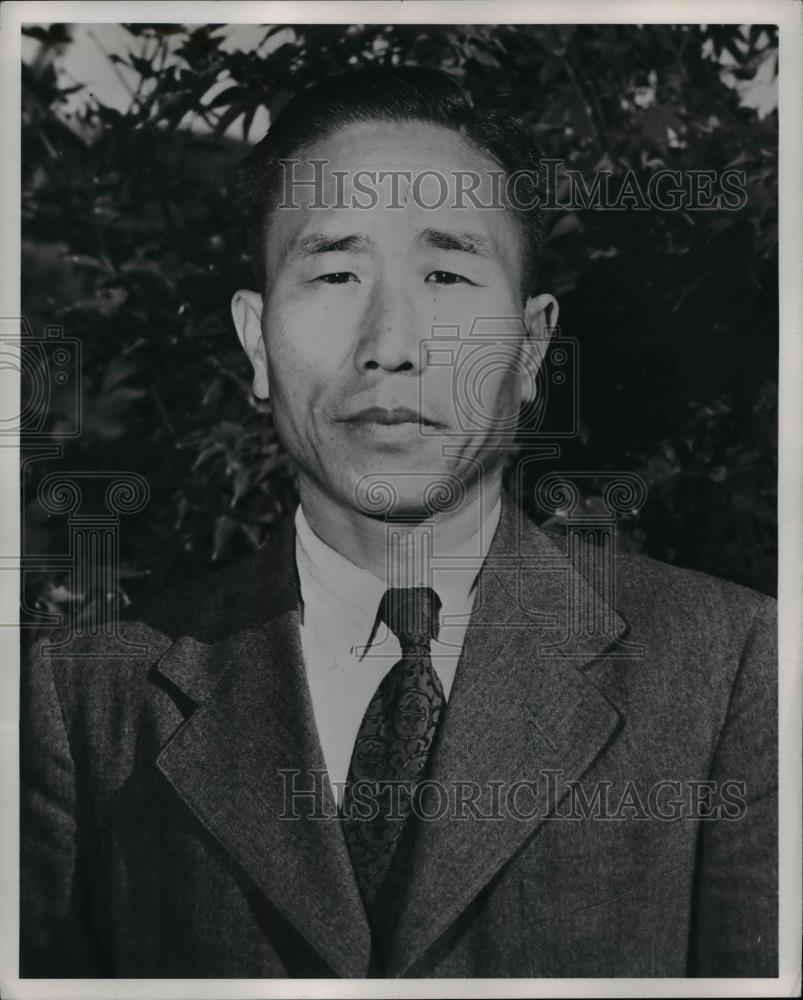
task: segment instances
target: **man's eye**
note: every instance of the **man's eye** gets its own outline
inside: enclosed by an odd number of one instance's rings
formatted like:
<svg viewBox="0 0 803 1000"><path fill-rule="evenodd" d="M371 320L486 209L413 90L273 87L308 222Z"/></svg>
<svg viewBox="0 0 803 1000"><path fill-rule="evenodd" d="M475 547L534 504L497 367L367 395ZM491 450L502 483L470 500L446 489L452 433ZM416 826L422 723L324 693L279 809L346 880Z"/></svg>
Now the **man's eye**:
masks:
<svg viewBox="0 0 803 1000"><path fill-rule="evenodd" d="M427 276L426 281L435 284L450 285L458 283L474 284L464 277L455 273L441 270L436 270Z"/></svg>
<svg viewBox="0 0 803 1000"><path fill-rule="evenodd" d="M319 276L316 280L329 284L343 284L352 280L356 281L357 279L353 273L349 272L334 272Z"/></svg>

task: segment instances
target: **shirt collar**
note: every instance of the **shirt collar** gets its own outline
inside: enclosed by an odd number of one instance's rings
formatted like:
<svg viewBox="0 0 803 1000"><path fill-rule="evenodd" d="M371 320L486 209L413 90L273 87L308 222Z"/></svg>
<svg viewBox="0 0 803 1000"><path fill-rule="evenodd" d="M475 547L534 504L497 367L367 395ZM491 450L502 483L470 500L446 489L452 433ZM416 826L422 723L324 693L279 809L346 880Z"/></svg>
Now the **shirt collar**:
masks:
<svg viewBox="0 0 803 1000"><path fill-rule="evenodd" d="M353 637L355 645L367 642L373 628L379 603L387 587L384 581L353 563L328 545L313 531L299 504L295 517L296 543L296 558L303 610L309 606L319 609L339 625L338 634L346 632Z"/></svg>
<svg viewBox="0 0 803 1000"><path fill-rule="evenodd" d="M299 505L295 515L296 545L296 561L303 609L310 605L326 611L327 616L339 624L338 632L351 634L354 646L367 646L371 642L380 601L387 588L387 582L355 564L328 545L314 532ZM467 614L471 609L477 576L486 557L499 521L501 506L501 498L484 518L477 532L458 548L445 552L436 547L432 560L433 585L442 603L442 614Z"/></svg>

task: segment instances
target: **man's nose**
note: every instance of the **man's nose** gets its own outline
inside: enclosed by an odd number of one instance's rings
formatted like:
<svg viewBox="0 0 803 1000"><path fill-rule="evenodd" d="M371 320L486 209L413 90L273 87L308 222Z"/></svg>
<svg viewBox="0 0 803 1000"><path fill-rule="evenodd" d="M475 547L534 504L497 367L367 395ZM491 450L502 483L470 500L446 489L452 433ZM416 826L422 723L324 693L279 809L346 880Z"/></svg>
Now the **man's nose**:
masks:
<svg viewBox="0 0 803 1000"><path fill-rule="evenodd" d="M355 358L356 366L360 372L376 370L414 374L420 372L422 365L422 352L426 331L421 329L421 320L416 308L412 291L395 282L387 281L375 286L361 323L361 334Z"/></svg>

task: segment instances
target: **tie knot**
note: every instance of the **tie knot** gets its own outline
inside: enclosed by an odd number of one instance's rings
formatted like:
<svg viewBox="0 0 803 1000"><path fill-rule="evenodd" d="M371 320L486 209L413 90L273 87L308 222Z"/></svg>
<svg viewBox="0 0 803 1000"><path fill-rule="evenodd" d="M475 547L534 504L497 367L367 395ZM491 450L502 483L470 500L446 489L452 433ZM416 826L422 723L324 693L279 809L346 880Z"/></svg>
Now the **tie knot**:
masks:
<svg viewBox="0 0 803 1000"><path fill-rule="evenodd" d="M403 652L410 647L423 644L428 647L431 638L436 638L438 633L438 617L441 606L440 600L435 591L427 587L416 588L391 588L386 591L380 603L378 615L398 638Z"/></svg>

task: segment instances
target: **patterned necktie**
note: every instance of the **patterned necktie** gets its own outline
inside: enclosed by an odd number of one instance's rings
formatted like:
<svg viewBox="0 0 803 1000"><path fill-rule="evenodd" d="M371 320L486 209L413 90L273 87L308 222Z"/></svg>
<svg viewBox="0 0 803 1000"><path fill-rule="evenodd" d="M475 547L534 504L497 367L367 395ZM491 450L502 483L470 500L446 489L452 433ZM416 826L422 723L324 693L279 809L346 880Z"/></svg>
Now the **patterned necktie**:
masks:
<svg viewBox="0 0 803 1000"><path fill-rule="evenodd" d="M393 932L407 878L414 828L411 818L413 789L422 779L445 700L442 686L430 658L430 639L437 636L440 600L431 588L389 589L380 603L379 616L398 637L403 655L382 680L366 711L354 745L344 795L343 809L345 837L376 942L383 951Z"/></svg>

